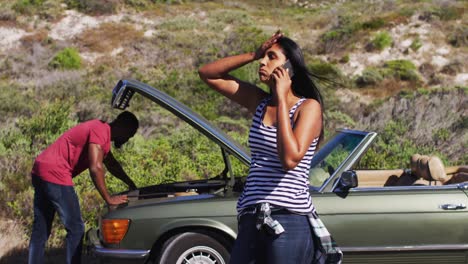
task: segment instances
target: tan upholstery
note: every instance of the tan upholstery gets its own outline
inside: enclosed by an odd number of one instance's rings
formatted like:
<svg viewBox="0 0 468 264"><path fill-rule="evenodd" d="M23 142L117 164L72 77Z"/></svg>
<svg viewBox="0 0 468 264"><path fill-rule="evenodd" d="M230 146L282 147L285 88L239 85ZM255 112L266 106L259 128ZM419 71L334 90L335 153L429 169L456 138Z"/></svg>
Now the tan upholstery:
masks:
<svg viewBox="0 0 468 264"><path fill-rule="evenodd" d="M413 175L418 178L422 178L424 180L431 182L439 182L442 184L446 184L450 180L451 176L446 173L443 163L439 157L415 154L411 158L411 170Z"/></svg>
<svg viewBox="0 0 468 264"><path fill-rule="evenodd" d="M445 170L446 174L454 174L463 172L464 173L468 173L468 166L466 165L459 165L461 166L456 166L446 167Z"/></svg>
<svg viewBox="0 0 468 264"><path fill-rule="evenodd" d="M357 170L355 171L358 177L358 187L375 187L392 186L396 186L400 180L401 176L405 175L405 171L402 169L396 169L394 170Z"/></svg>
<svg viewBox="0 0 468 264"><path fill-rule="evenodd" d="M450 180L451 176L448 176L445 172L444 166L442 160L435 156L431 156L428 163L428 168L432 179L436 181L440 181L443 185L444 184Z"/></svg>
<svg viewBox="0 0 468 264"><path fill-rule="evenodd" d="M357 170L355 171L358 177L358 187L372 187L395 186L426 185L436 185L436 186L463 182L468 181L468 166L460 166L444 168L443 163L439 157L415 154L412 155L410 165L411 169L411 173L406 172L409 170L400 169L390 170Z"/></svg>
<svg viewBox="0 0 468 264"><path fill-rule="evenodd" d="M452 177L450 179L446 184L453 184L460 183L468 181L468 166L464 165L465 166L459 166L449 167L445 169L445 171L448 175L452 175Z"/></svg>

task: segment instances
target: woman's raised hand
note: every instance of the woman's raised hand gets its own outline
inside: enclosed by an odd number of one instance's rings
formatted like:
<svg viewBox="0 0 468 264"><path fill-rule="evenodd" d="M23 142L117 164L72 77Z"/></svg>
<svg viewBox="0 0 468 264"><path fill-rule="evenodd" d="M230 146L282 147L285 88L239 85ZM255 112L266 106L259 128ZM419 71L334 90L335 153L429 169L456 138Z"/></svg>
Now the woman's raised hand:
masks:
<svg viewBox="0 0 468 264"><path fill-rule="evenodd" d="M279 29L275 34L274 34L267 40L256 50L255 55L255 60L257 60L263 57L266 51L267 50L277 42L277 40L283 36Z"/></svg>

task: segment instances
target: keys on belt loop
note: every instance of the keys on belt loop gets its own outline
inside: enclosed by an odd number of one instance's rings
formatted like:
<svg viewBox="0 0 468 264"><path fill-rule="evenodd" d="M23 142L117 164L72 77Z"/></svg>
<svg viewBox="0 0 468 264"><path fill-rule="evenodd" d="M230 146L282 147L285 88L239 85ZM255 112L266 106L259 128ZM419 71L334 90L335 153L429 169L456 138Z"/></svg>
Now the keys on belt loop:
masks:
<svg viewBox="0 0 468 264"><path fill-rule="evenodd" d="M262 203L258 212L257 210L257 215L256 228L259 230L263 227L271 234L279 235L284 232L284 229L280 223L276 220L271 217L271 208L269 204L270 203Z"/></svg>

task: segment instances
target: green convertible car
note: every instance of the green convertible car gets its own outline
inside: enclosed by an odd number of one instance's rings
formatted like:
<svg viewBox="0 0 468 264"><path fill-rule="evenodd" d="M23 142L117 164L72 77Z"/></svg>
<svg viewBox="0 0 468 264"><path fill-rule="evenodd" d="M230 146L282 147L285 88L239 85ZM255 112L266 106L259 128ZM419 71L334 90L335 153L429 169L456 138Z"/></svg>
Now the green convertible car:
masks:
<svg viewBox="0 0 468 264"><path fill-rule="evenodd" d="M344 129L339 131L322 146L312 161L310 176L310 194L323 221L344 253L344 263L468 263L468 181L468 166L444 167L437 157L414 155L411 159L411 168L388 170L360 170L358 162L376 137L377 133ZM250 159L248 152L224 133L211 125L208 121L168 95L148 85L132 80L121 80L113 90L112 107L126 109L135 93L143 96L160 105L208 138L214 152L219 153L220 170L203 180L168 183L145 187L129 192L129 202L114 208L106 208L99 220L99 228L87 231L87 252L101 259L127 259L134 263L228 263L230 251L237 233L236 203L243 186Z"/></svg>

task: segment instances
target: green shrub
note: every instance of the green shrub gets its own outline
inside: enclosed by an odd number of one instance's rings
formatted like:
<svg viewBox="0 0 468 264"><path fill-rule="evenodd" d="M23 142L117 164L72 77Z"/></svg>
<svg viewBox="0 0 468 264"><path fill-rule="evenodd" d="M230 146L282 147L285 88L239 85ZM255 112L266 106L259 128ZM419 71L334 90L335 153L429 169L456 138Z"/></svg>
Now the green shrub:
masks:
<svg viewBox="0 0 468 264"><path fill-rule="evenodd" d="M415 65L410 61L406 60L391 60L393 61L389 61L385 62L384 67L388 70L387 73L397 79L409 81L415 81L419 80L419 77L417 73L417 69Z"/></svg>
<svg viewBox="0 0 468 264"><path fill-rule="evenodd" d="M79 69L81 68L81 58L78 52L75 48L66 48L56 54L53 58L49 64L51 68L64 70Z"/></svg>
<svg viewBox="0 0 468 264"><path fill-rule="evenodd" d="M441 7L433 9L431 13L436 16L440 18L441 20L446 21L452 20L461 19L465 10L463 8L459 8L452 6L441 6Z"/></svg>
<svg viewBox="0 0 468 264"><path fill-rule="evenodd" d="M188 126L185 125L175 130L170 135L158 136L151 139L146 139L139 135L137 135L127 144L120 150L112 151L115 155L137 186L145 186L167 182L172 182L186 180L206 179L214 177L224 170L224 165L220 148L199 132ZM125 190L127 186L114 177L106 178L108 188L114 193ZM235 173L239 175L243 172L241 167L235 169Z"/></svg>
<svg viewBox="0 0 468 264"><path fill-rule="evenodd" d="M349 54L347 54L343 56L339 61L341 63L348 63L350 61L350 57Z"/></svg>
<svg viewBox="0 0 468 264"><path fill-rule="evenodd" d="M448 129L444 128L441 128L433 132L432 137L434 141L438 144L442 142L443 142L447 141L450 137L451 133Z"/></svg>
<svg viewBox="0 0 468 264"><path fill-rule="evenodd" d="M356 22L356 18L350 17L341 17L338 24L339 25L324 33L320 38L323 52L330 53L345 47L349 42L356 34L360 30L362 29L362 23Z"/></svg>
<svg viewBox="0 0 468 264"><path fill-rule="evenodd" d="M464 129L468 129L468 116L463 116L452 126L456 129L457 128Z"/></svg>
<svg viewBox="0 0 468 264"><path fill-rule="evenodd" d="M356 85L359 87L363 87L371 85L375 85L383 81L384 77L383 77L381 72L378 68L372 67L365 69L360 76L356 78Z"/></svg>
<svg viewBox="0 0 468 264"><path fill-rule="evenodd" d="M429 143L425 145L417 145L408 138L409 128L406 121L401 120L390 120L383 130L379 132L378 137L368 150L359 163L358 168L363 169L386 169L409 168L410 164L410 157L414 154L419 153L429 155L435 155L441 157L445 164L448 163L445 155L437 151L433 143Z"/></svg>
<svg viewBox="0 0 468 264"><path fill-rule="evenodd" d="M233 71L232 70L232 75L235 77L247 82L256 84L257 85L261 85L261 84L258 77L258 72L259 64L257 63L251 63L244 66Z"/></svg>
<svg viewBox="0 0 468 264"><path fill-rule="evenodd" d="M415 38L417 39L414 39L410 46L410 48L414 51L415 51L419 50L422 46L421 40L419 38Z"/></svg>
<svg viewBox="0 0 468 264"><path fill-rule="evenodd" d="M75 8L82 12L92 14L109 14L114 13L117 9L120 0L65 0L65 2L69 8Z"/></svg>
<svg viewBox="0 0 468 264"><path fill-rule="evenodd" d="M392 61L388 61L381 67L370 67L365 69L360 76L355 79L355 84L359 87L373 86L379 84L385 79L394 78L398 80L411 81L419 81L419 76L417 72L416 67L412 62L405 60L394 60Z"/></svg>
<svg viewBox="0 0 468 264"><path fill-rule="evenodd" d="M0 104L0 120L4 120L11 117L18 116L22 116L27 115L33 111L36 105L30 103L34 99L31 93L22 90L18 85L12 84L5 84L1 83L0 86L0 100L3 104Z"/></svg>
<svg viewBox="0 0 468 264"><path fill-rule="evenodd" d="M349 127L354 127L356 123L355 122L349 115L340 111L327 111L325 117L326 115L325 120L328 122L332 122L339 127L346 127L351 128Z"/></svg>
<svg viewBox="0 0 468 264"><path fill-rule="evenodd" d="M372 46L376 49L378 50L382 50L387 47L389 47L392 43L393 41L391 37L388 32L384 31L385 32L381 32L374 36L374 37L371 41Z"/></svg>
<svg viewBox="0 0 468 264"><path fill-rule="evenodd" d="M176 16L176 17L166 20L159 26L160 31L161 30L165 30L174 32L178 31L187 30L193 30L197 28L199 28L199 21L191 17L183 16Z"/></svg>
<svg viewBox="0 0 468 264"><path fill-rule="evenodd" d="M221 8L214 10L208 14L209 16L208 26L210 30L224 30L228 24L234 28L241 26L247 27L255 25L255 22L249 14L249 13L242 10L228 10Z"/></svg>
<svg viewBox="0 0 468 264"><path fill-rule="evenodd" d="M67 101L57 100L56 101L41 108L33 117L26 117L20 118L17 125L22 135L27 138L30 144L30 150L32 154L47 146L57 139L63 132L76 123L69 118L72 108L72 100Z"/></svg>
<svg viewBox="0 0 468 264"><path fill-rule="evenodd" d="M130 7L136 8L138 10L142 10L147 8L153 4L153 1L149 0L124 0L124 3Z"/></svg>
<svg viewBox="0 0 468 264"><path fill-rule="evenodd" d="M43 4L45 0L17 0L13 6L13 9L17 12L23 14L32 14Z"/></svg>
<svg viewBox="0 0 468 264"><path fill-rule="evenodd" d="M398 94L399 97L407 99L413 99L415 98L417 94L412 90L408 89L403 89L399 91Z"/></svg>
<svg viewBox="0 0 468 264"><path fill-rule="evenodd" d="M320 76L325 76L331 78L338 78L342 76L343 75L340 69L335 65L334 64L318 60L316 60L311 62L308 66L311 72Z"/></svg>
<svg viewBox="0 0 468 264"><path fill-rule="evenodd" d="M330 63L319 60L314 60L309 64L307 65L311 73L317 76L316 80L318 85L324 89L328 87L334 88L347 86L349 84L349 80L341 71L335 64Z"/></svg>
<svg viewBox="0 0 468 264"><path fill-rule="evenodd" d="M418 94L423 95L428 95L430 94L430 90L429 90L425 88L420 88L418 89L417 90Z"/></svg>
<svg viewBox="0 0 468 264"><path fill-rule="evenodd" d="M226 52L226 54L236 54L255 51L269 36L260 29L254 26L239 26L241 27L236 27L233 31L228 34L224 41L224 49Z"/></svg>
<svg viewBox="0 0 468 264"><path fill-rule="evenodd" d="M48 20L54 20L60 17L64 8L61 5L60 1L50 0L18 0L12 5L12 9L16 12L25 15L37 15L41 18ZM5 14L11 17L11 15Z"/></svg>
<svg viewBox="0 0 468 264"><path fill-rule="evenodd" d="M398 10L397 15L408 18L412 17L413 15L416 11L414 8L409 7L405 7L403 6L402 8Z"/></svg>
<svg viewBox="0 0 468 264"><path fill-rule="evenodd" d="M374 18L370 20L363 23L362 24L362 28L365 29L369 29L373 30L378 29L384 27L386 23L384 19L379 17L378 18Z"/></svg>
<svg viewBox="0 0 468 264"><path fill-rule="evenodd" d="M0 179L2 183L0 187L2 194L0 197L0 210L23 224L25 228L25 232L30 233L30 229L33 221L32 209L33 201L33 191L29 175L35 156L58 137L58 136L75 123L68 118L71 111L71 101L57 101L53 103L39 106L39 110L31 116L19 118L15 127L2 130L0 134ZM63 244L65 234L65 230L61 231L58 230L60 224L57 216L53 224L55 229L48 243L51 246L59 246Z"/></svg>

